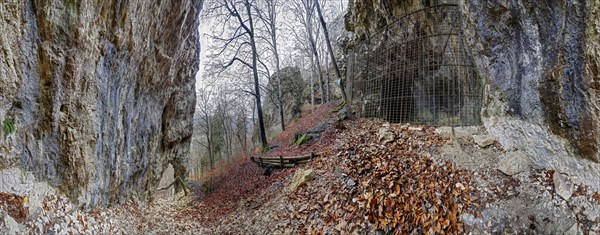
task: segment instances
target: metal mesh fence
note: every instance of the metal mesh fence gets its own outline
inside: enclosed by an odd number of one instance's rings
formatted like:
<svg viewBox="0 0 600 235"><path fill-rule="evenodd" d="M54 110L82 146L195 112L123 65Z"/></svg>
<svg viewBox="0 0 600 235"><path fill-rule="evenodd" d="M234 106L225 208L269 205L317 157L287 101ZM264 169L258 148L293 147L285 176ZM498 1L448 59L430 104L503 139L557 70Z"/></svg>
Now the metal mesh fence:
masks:
<svg viewBox="0 0 600 235"><path fill-rule="evenodd" d="M480 123L481 98L482 88L471 58L467 52L463 40L459 9L456 4L442 4L421 9L405 15L383 29L366 41L357 44L354 48L352 60L348 70L353 110L364 117L377 118L396 123L414 123L455 126L462 125L474 125Z"/></svg>

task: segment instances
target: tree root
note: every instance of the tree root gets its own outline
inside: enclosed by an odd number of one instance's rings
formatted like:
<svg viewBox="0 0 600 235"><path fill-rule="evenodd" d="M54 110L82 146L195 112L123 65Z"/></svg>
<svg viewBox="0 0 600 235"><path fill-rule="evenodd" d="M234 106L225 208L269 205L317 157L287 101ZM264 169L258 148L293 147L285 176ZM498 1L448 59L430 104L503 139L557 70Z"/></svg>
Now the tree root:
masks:
<svg viewBox="0 0 600 235"><path fill-rule="evenodd" d="M180 176L177 176L173 182L167 186L162 188L157 189L157 191L160 191L168 189L173 186L178 182L183 186L184 194L186 197L189 194L190 190L186 183L182 180Z"/></svg>

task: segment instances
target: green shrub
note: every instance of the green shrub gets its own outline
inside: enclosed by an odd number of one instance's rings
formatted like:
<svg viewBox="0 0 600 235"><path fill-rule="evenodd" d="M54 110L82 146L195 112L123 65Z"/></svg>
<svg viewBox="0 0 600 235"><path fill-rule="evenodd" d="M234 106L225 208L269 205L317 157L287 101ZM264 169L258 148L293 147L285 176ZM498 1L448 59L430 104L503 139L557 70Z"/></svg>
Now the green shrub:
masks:
<svg viewBox="0 0 600 235"><path fill-rule="evenodd" d="M269 146L265 147L260 147L260 151L261 153L265 153L269 151L270 150L272 149L270 148L269 147Z"/></svg>
<svg viewBox="0 0 600 235"><path fill-rule="evenodd" d="M301 145L311 140L312 138L312 136L311 135L303 134L303 135L296 139L294 143L296 145Z"/></svg>
<svg viewBox="0 0 600 235"><path fill-rule="evenodd" d="M9 118L8 118L3 121L3 129L6 135L10 134L16 131L16 129L15 124L13 119Z"/></svg>

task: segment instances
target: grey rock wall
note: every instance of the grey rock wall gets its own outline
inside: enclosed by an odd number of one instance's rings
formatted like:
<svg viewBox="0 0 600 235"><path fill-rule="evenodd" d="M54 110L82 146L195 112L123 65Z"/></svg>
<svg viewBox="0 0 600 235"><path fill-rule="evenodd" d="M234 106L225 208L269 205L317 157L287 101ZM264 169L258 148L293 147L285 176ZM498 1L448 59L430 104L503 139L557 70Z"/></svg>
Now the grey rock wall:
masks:
<svg viewBox="0 0 600 235"><path fill-rule="evenodd" d="M488 128L498 136L518 136L525 148L540 138L549 140L559 136L570 143L564 151L598 162L600 157L600 0L584 1L573 0L561 1L541 1L524 0L490 1L471 0L455 1L428 1L406 0L402 1L354 0L349 3L349 11L346 17L346 28L354 32L356 41L372 38L376 31L407 13L436 4L458 4L462 12L463 35L470 50L482 81L485 85L483 104L482 117ZM519 123L522 121L548 129L552 136L529 136L513 132L520 127L504 125L508 123ZM501 125L494 125L498 121L502 121ZM540 155L545 150L534 153Z"/></svg>
<svg viewBox="0 0 600 235"><path fill-rule="evenodd" d="M296 67L286 67L281 69L280 73L280 77L282 85L282 100L284 112L284 117L287 123L294 119L298 119L301 111L300 109L303 102L303 92L305 87L305 83L302 77L300 69ZM269 110L269 114L275 121L272 126L278 131L282 131L280 129L279 115L277 105L278 84L277 79L277 71L269 78L269 86L272 87L272 94L268 95L275 98L273 99L266 99L265 105Z"/></svg>
<svg viewBox="0 0 600 235"><path fill-rule="evenodd" d="M150 199L167 164L172 163L177 176L187 176L185 164L192 133L192 119L195 103L195 76L199 64L198 16L202 6L202 0L159 1L104 1L50 0L28 1L3 1L0 6L0 121L15 120L16 131L10 134L0 129L0 170L17 167L34 173L37 179L45 180L78 203L89 207L99 205L107 206L130 199L139 200Z"/></svg>
<svg viewBox="0 0 600 235"><path fill-rule="evenodd" d="M483 116L489 118L508 116L517 117L526 121L549 127L552 133L569 140L578 154L599 162L600 130L599 121L600 113L599 102L600 78L598 50L600 43L600 25L598 21L599 1L548 1L541 5L539 1L505 1L501 3L494 3L486 1L468 1L464 4L466 32L472 46L477 65L487 84L487 94Z"/></svg>

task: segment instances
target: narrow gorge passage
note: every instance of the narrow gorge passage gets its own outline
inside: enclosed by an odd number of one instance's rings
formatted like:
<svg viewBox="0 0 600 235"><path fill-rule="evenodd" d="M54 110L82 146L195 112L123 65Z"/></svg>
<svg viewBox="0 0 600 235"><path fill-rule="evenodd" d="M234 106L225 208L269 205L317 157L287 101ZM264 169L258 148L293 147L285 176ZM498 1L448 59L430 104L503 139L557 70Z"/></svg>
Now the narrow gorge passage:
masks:
<svg viewBox="0 0 600 235"><path fill-rule="evenodd" d="M0 223L0 234L526 234L600 234L600 1L540 2L528 0L503 2L443 0L225 0L129 1L28 0L24 1L0 1Z"/></svg>

